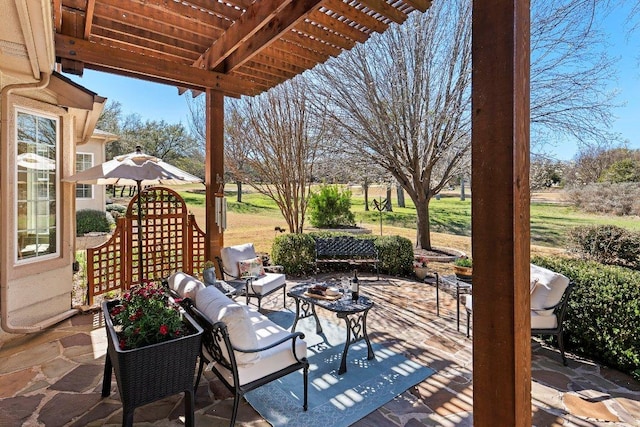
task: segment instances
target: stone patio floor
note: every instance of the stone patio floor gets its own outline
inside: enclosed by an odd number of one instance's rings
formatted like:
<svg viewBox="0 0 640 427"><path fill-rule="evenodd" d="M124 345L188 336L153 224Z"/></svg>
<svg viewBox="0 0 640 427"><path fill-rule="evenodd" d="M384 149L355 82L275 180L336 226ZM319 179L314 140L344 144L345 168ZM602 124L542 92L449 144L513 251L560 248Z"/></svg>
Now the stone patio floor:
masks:
<svg viewBox="0 0 640 427"><path fill-rule="evenodd" d="M383 426L472 426L472 340L465 335L466 318L463 310L460 332L456 330L456 299L449 293L440 291L440 317L436 316L434 285L382 276L379 281L365 275L362 279L362 292L373 299L377 305L369 312L368 329L372 340L392 347L417 362L435 369L436 373L356 423L356 427ZM100 396L106 341L105 331L100 312L94 310L73 317L46 331L17 338L0 344L0 426L86 426L121 425L122 411L114 375L110 396L104 399ZM569 367L562 366L559 351L532 340L532 417L534 426L640 426L640 384L627 375L569 354ZM227 426L233 400L229 392L208 371L196 393L196 426ZM135 409L136 426L183 426L183 406L181 394ZM240 407L237 426L269 426L244 400ZM282 306L281 295L265 301L264 310L279 310ZM294 303L288 299L287 304L291 309ZM291 280L288 286L297 284Z"/></svg>

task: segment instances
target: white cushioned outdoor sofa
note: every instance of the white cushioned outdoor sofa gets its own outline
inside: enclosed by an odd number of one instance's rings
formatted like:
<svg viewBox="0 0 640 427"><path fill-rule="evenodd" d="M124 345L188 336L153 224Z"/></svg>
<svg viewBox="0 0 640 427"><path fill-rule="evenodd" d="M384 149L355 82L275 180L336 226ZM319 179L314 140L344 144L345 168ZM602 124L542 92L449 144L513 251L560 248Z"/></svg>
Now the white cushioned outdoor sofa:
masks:
<svg viewBox="0 0 640 427"><path fill-rule="evenodd" d="M307 410L308 370L307 345L301 332L291 333L273 322L253 308L233 300L226 296L215 286L206 286L195 278L185 273L176 272L167 279L168 287L179 297L184 298L182 305L205 330L204 334L196 387L200 380L204 366L208 366L230 391L234 393L234 402L233 413L230 426L234 425L241 396L249 391L290 373L303 369L304 404L302 409Z"/></svg>

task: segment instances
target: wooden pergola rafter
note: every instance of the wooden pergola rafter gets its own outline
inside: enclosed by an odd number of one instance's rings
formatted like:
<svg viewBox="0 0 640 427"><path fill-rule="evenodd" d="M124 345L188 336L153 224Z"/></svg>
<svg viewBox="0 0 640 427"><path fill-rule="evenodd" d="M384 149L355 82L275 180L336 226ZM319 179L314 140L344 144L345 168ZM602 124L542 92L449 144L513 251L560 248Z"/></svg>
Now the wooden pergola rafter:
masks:
<svg viewBox="0 0 640 427"><path fill-rule="evenodd" d="M52 0L55 32L56 59L62 71L81 75L86 68L177 86L181 92L191 89L195 94L206 93L206 164L207 254L217 255L223 244L223 237L214 221L214 202L220 191L224 174L224 96L258 95L366 40L373 34L385 32L391 24L402 24L413 11L425 11L432 5L430 0ZM528 185L529 109L529 0L483 0L473 2L473 77L472 98L473 218L474 292L474 400L473 416L475 426L531 426L529 293L529 198Z"/></svg>
<svg viewBox="0 0 640 427"><path fill-rule="evenodd" d="M428 0L365 0L357 1L325 0L217 1L191 0L53 0L56 32L56 55L62 71L81 75L85 68L112 72L200 91L214 89L228 96L256 95L319 64L368 39L371 34L383 32L393 23L403 23L414 10L426 11L431 4Z"/></svg>

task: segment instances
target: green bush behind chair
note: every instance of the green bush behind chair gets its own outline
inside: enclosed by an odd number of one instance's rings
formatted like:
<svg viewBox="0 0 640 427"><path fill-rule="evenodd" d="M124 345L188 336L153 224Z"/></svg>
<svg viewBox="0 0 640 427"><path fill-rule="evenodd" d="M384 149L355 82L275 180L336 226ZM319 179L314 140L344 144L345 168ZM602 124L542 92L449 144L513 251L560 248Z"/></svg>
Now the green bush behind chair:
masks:
<svg viewBox="0 0 640 427"><path fill-rule="evenodd" d="M353 236L349 233L326 232L304 234L286 234L275 237L270 256L275 264L283 266L286 275L299 276L313 274L316 268L315 263L315 242L314 237L331 237L344 235ZM409 239L398 236L384 236L360 235L355 238L374 240L374 244L378 252L380 262L379 266L380 272L387 274L408 276L412 274L413 252L413 244Z"/></svg>
<svg viewBox="0 0 640 427"><path fill-rule="evenodd" d="M568 350L598 361L606 365L628 373L640 381L640 272L624 267L603 265L597 262L555 257L533 257L531 262L567 276L575 284L569 303L564 325L566 346Z"/></svg>

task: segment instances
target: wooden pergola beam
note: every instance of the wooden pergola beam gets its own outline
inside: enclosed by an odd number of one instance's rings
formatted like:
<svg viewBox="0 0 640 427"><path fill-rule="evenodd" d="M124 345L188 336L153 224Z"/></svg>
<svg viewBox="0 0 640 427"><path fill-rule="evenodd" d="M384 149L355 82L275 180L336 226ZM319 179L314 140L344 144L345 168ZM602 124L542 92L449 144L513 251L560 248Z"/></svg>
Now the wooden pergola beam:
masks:
<svg viewBox="0 0 640 427"><path fill-rule="evenodd" d="M313 10L317 7L321 0L300 0L294 1L281 0L273 2L257 2L208 49L194 65L210 70L217 70L223 72L231 72L248 61L255 55L268 46L280 35L287 32Z"/></svg>
<svg viewBox="0 0 640 427"><path fill-rule="evenodd" d="M213 260L215 256L219 256L224 243L224 234L219 228L215 221L216 216L215 205L216 196L225 195L220 190L224 188L224 94L208 89L206 93L205 122L206 153L205 160L205 172L206 204L205 209L207 241L206 253L209 260Z"/></svg>
<svg viewBox="0 0 640 427"><path fill-rule="evenodd" d="M529 141L530 7L529 0L485 0L473 2L472 39L473 68L472 90L472 249L474 260L473 313L473 424L477 427L501 425L531 427L531 364L529 279L530 273Z"/></svg>
<svg viewBox="0 0 640 427"><path fill-rule="evenodd" d="M392 6L384 0L359 0L360 3L379 14L391 20L396 23L401 24L407 19L407 15Z"/></svg>
<svg viewBox="0 0 640 427"><path fill-rule="evenodd" d="M344 17L365 27L373 31L380 33L384 32L389 26L383 22L340 0L326 0L322 3L324 8L339 14Z"/></svg>
<svg viewBox="0 0 640 427"><path fill-rule="evenodd" d="M224 33L202 54L200 58L194 62L194 66L209 70L213 70L219 65L236 49L245 41L256 33L264 26L283 8L292 2L292 0L277 0L270 2L256 2Z"/></svg>
<svg viewBox="0 0 640 427"><path fill-rule="evenodd" d="M92 24L94 13L95 4L95 0L87 0L87 6L85 15L84 32L84 40L88 40L91 33Z"/></svg>
<svg viewBox="0 0 640 427"><path fill-rule="evenodd" d="M90 65L94 65L102 70L111 70L119 74L134 77L140 77L172 85L198 89L211 88L234 96L241 95L252 95L259 92L247 81L219 73L199 69L192 66L169 62L146 56L142 56L131 52L106 46L76 38L56 34L55 38L56 50L56 56Z"/></svg>

